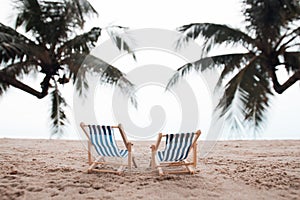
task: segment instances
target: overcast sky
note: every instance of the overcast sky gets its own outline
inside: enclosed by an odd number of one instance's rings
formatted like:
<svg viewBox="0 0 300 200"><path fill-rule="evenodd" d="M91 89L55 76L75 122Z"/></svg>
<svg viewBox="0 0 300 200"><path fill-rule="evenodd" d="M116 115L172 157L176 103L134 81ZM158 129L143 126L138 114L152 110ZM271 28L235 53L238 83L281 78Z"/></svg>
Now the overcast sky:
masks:
<svg viewBox="0 0 300 200"><path fill-rule="evenodd" d="M94 26L106 27L113 24L127 26L132 29L149 28L157 28L173 30L182 25L194 22L207 22L228 24L234 27L243 27L242 22L243 18L241 14L241 5L239 0L228 0L224 1L218 0L188 0L184 1L164 0L140 1L142 0L111 0L107 1L91 0L91 3L99 13L99 17L89 20L87 26L87 30ZM12 88L0 98L0 137L39 138L49 138L50 133L49 126L49 98L38 100L34 97L21 91ZM299 82L290 88L282 95L276 95L272 101L272 107L268 115L266 127L263 132L258 136L262 139L300 139L300 102L299 104L300 95ZM13 14L10 0L1 0L0 15L0 22L12 26ZM64 93L69 101L72 101L72 88L65 85ZM74 127L68 130L63 138L77 138ZM39 87L39 81L33 81L29 79L35 86ZM136 67L140 64L136 62ZM70 117L73 112L69 112ZM71 124L73 120L71 116Z"/></svg>

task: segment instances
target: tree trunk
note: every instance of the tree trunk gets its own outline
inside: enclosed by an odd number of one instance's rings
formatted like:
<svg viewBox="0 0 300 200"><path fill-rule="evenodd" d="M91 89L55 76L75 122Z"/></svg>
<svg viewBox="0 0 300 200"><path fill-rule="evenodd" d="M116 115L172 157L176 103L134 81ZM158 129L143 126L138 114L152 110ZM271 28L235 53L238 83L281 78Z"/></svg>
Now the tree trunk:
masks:
<svg viewBox="0 0 300 200"><path fill-rule="evenodd" d="M284 91L290 87L295 83L300 80L300 71L295 72L291 77L290 77L282 84L279 83L275 70L274 68L274 70L270 70L269 73L271 77L273 83L273 87L275 91L279 94L282 94Z"/></svg>
<svg viewBox="0 0 300 200"><path fill-rule="evenodd" d="M50 77L46 75L46 76L41 84L42 86L42 91L40 92L21 82L14 78L9 76L2 72L0 72L0 78L1 82L4 82L12 86L28 93L34 96L35 96L40 99L41 99L48 95L48 91L50 84L49 82L51 77Z"/></svg>

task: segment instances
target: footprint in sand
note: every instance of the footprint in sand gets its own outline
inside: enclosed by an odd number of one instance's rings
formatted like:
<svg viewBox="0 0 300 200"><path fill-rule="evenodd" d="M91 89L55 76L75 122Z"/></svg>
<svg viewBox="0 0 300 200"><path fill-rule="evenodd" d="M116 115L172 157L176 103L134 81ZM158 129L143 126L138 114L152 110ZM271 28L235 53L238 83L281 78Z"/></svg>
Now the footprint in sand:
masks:
<svg viewBox="0 0 300 200"><path fill-rule="evenodd" d="M28 191L33 192L39 192L43 190L43 188L35 187L30 187L26 188Z"/></svg>

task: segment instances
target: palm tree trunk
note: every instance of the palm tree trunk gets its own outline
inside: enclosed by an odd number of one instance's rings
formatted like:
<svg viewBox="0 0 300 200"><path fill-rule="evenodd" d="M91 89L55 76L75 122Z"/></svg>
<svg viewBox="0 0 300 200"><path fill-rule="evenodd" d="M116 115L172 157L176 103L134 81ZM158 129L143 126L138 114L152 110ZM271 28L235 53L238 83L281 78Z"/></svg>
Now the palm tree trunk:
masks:
<svg viewBox="0 0 300 200"><path fill-rule="evenodd" d="M38 92L38 91L23 83L12 77L6 75L5 73L1 72L0 73L0 78L1 82L4 82L12 86L28 93L34 96L35 96L40 99L44 98L48 93L49 86L50 86L49 82L50 80L47 76L45 77L42 83L42 92Z"/></svg>
<svg viewBox="0 0 300 200"><path fill-rule="evenodd" d="M288 78L288 80L282 84L279 83L275 70L270 70L269 72L273 83L273 87L275 91L279 94L283 94L282 93L296 82L300 80L300 71L295 72L292 76Z"/></svg>

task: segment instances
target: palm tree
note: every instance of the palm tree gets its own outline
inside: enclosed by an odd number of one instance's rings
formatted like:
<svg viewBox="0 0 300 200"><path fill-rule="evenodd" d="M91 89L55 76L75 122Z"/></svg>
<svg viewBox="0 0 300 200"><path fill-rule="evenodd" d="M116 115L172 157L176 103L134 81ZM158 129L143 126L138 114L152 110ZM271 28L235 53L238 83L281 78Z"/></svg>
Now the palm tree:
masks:
<svg viewBox="0 0 300 200"><path fill-rule="evenodd" d="M0 69L0 95L4 93L9 87L14 87L33 95L40 99L44 98L50 92L52 102L51 115L53 129L53 133L61 133L66 120L64 109L66 102L59 90L58 84L74 83L79 92L88 87L86 80L85 71L96 72L101 76L101 80L106 83L119 86L125 90L130 90L133 86L126 78L124 74L116 68L89 54L100 36L103 29L99 27L94 27L89 31L84 33L83 29L85 22L85 17L89 15L97 15L97 13L87 0L55 0L51 1L43 0L18 0L16 4L17 12L16 25L15 29L0 23L0 62L3 66ZM130 51L128 44L122 39L121 34L117 34L117 30L124 30L126 28L119 26L105 28L120 50ZM40 84L40 91L31 87L20 80L20 78L30 73L40 74L44 77ZM83 73L77 73L83 62L89 63L85 65ZM16 30L22 28L21 33Z"/></svg>
<svg viewBox="0 0 300 200"><path fill-rule="evenodd" d="M200 59L194 62L188 63L178 69L167 86L170 87L178 81L180 77L184 76L193 70L200 71L208 69L217 69L221 72L217 86L225 86L224 94L217 107L221 112L221 116L226 116L228 121L234 121L238 115L239 121L244 121L246 125L254 125L256 131L263 127L266 112L270 105L270 98L276 93L281 94L300 79L300 29L299 25L300 13L300 5L299 0L243 0L243 14L245 17L245 26L244 30L233 28L227 25L208 23L194 23L177 28L183 34L177 42L179 47L187 43L192 39L200 38L204 39L203 53ZM207 56L207 53L214 47L220 45L232 45L232 47L240 46L245 49L243 52L212 56ZM284 67L290 76L281 84L278 79L278 72L275 71Z"/></svg>

